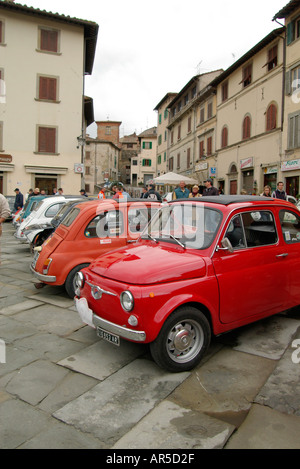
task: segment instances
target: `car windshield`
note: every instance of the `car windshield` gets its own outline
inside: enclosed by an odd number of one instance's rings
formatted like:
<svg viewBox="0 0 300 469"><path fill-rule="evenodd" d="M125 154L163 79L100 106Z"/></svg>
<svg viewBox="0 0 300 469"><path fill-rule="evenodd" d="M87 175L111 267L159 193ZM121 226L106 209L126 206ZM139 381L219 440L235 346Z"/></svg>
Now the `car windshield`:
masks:
<svg viewBox="0 0 300 469"><path fill-rule="evenodd" d="M218 231L222 218L221 212L215 209L207 207L203 204L194 204L188 203L182 204L178 203L162 207L158 212L151 220L148 226L142 234L142 239L150 238L158 242L160 240L176 243L185 248L201 249L205 249L209 247L213 241Z"/></svg>

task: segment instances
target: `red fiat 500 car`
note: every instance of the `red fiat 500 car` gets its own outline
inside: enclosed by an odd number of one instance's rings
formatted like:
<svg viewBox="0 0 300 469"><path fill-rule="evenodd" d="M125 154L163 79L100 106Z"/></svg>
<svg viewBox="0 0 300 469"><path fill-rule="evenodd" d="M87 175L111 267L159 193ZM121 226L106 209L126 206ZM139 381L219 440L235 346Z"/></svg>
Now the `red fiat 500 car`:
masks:
<svg viewBox="0 0 300 469"><path fill-rule="evenodd" d="M153 359L163 368L176 372L190 370L199 362L209 346L212 334L216 335L277 313L300 304L300 212L288 202L261 197L241 196L221 196L173 201L160 209L135 245L101 256L78 274L76 280L77 287L75 300L78 312L84 322L96 328L99 336L118 345L121 338L131 341L149 343Z"/></svg>
<svg viewBox="0 0 300 469"><path fill-rule="evenodd" d="M136 241L142 231L147 225L152 215L157 211L161 204L157 202L143 201L134 199L121 201L110 199L82 202L74 206L52 235L45 241L41 247L36 248L31 270L37 279L44 284L55 285L64 285L69 296L74 298L74 278L76 273L84 267L88 266L93 260L101 254L125 246L129 243Z"/></svg>

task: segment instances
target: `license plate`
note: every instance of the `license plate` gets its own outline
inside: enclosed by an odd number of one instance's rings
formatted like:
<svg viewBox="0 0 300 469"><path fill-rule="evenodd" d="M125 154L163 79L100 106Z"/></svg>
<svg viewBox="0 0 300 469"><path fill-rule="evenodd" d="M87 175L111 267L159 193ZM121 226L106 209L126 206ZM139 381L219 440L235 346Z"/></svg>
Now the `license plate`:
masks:
<svg viewBox="0 0 300 469"><path fill-rule="evenodd" d="M115 345L120 346L120 337L114 334L111 334L111 333L104 330L98 326L97 329L97 333L98 337L99 337Z"/></svg>

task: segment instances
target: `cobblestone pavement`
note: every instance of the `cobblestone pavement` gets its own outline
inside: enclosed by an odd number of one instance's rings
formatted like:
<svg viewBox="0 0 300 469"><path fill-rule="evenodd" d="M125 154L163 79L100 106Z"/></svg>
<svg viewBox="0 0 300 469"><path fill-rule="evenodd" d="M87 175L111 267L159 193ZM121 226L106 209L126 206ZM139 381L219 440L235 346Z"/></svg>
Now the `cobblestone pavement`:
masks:
<svg viewBox="0 0 300 469"><path fill-rule="evenodd" d="M110 449L177 449L188 450L220 448L300 448L300 317L298 308L214 339L206 359L191 373L169 374L158 368L151 358L146 346L123 342L120 349L98 339L92 329L82 324L72 301L61 287L48 287L38 290L34 287L35 280L29 269L31 258L28 245L20 244L13 236L14 230L10 223L5 223L1 241L0 296L0 449L19 448Z"/></svg>

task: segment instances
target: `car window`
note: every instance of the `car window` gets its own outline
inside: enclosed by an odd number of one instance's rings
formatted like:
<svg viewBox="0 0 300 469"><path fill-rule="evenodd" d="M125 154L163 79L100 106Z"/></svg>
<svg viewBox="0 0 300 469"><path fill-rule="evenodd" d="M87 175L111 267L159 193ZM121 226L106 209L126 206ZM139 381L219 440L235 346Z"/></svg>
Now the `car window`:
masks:
<svg viewBox="0 0 300 469"><path fill-rule="evenodd" d="M288 244L300 243L300 217L293 212L286 210L281 210L279 214L280 222L284 240Z"/></svg>
<svg viewBox="0 0 300 469"><path fill-rule="evenodd" d="M231 243L234 249L246 248L260 246L271 245L276 243L278 238L273 214L268 211L253 211L249 212L245 212L234 216L230 222L225 235Z"/></svg>
<svg viewBox="0 0 300 469"><path fill-rule="evenodd" d="M53 218L57 213L59 211L63 204L62 203L58 203L51 206L47 209L45 213L45 217L49 218Z"/></svg>
<svg viewBox="0 0 300 469"><path fill-rule="evenodd" d="M77 217L80 212L81 211L77 208L73 208L65 218L62 222L61 225L68 227L72 224Z"/></svg>
<svg viewBox="0 0 300 469"><path fill-rule="evenodd" d="M153 209L152 207L146 208L148 207L134 207L129 209L128 214L128 223L129 231L132 233L137 233L141 232L145 229L154 213L156 213L157 209Z"/></svg>
<svg viewBox="0 0 300 469"><path fill-rule="evenodd" d="M92 219L84 231L85 236L91 238L99 237L100 238L113 237L117 237L123 234L124 230L123 213L118 210L109 210L101 213Z"/></svg>

